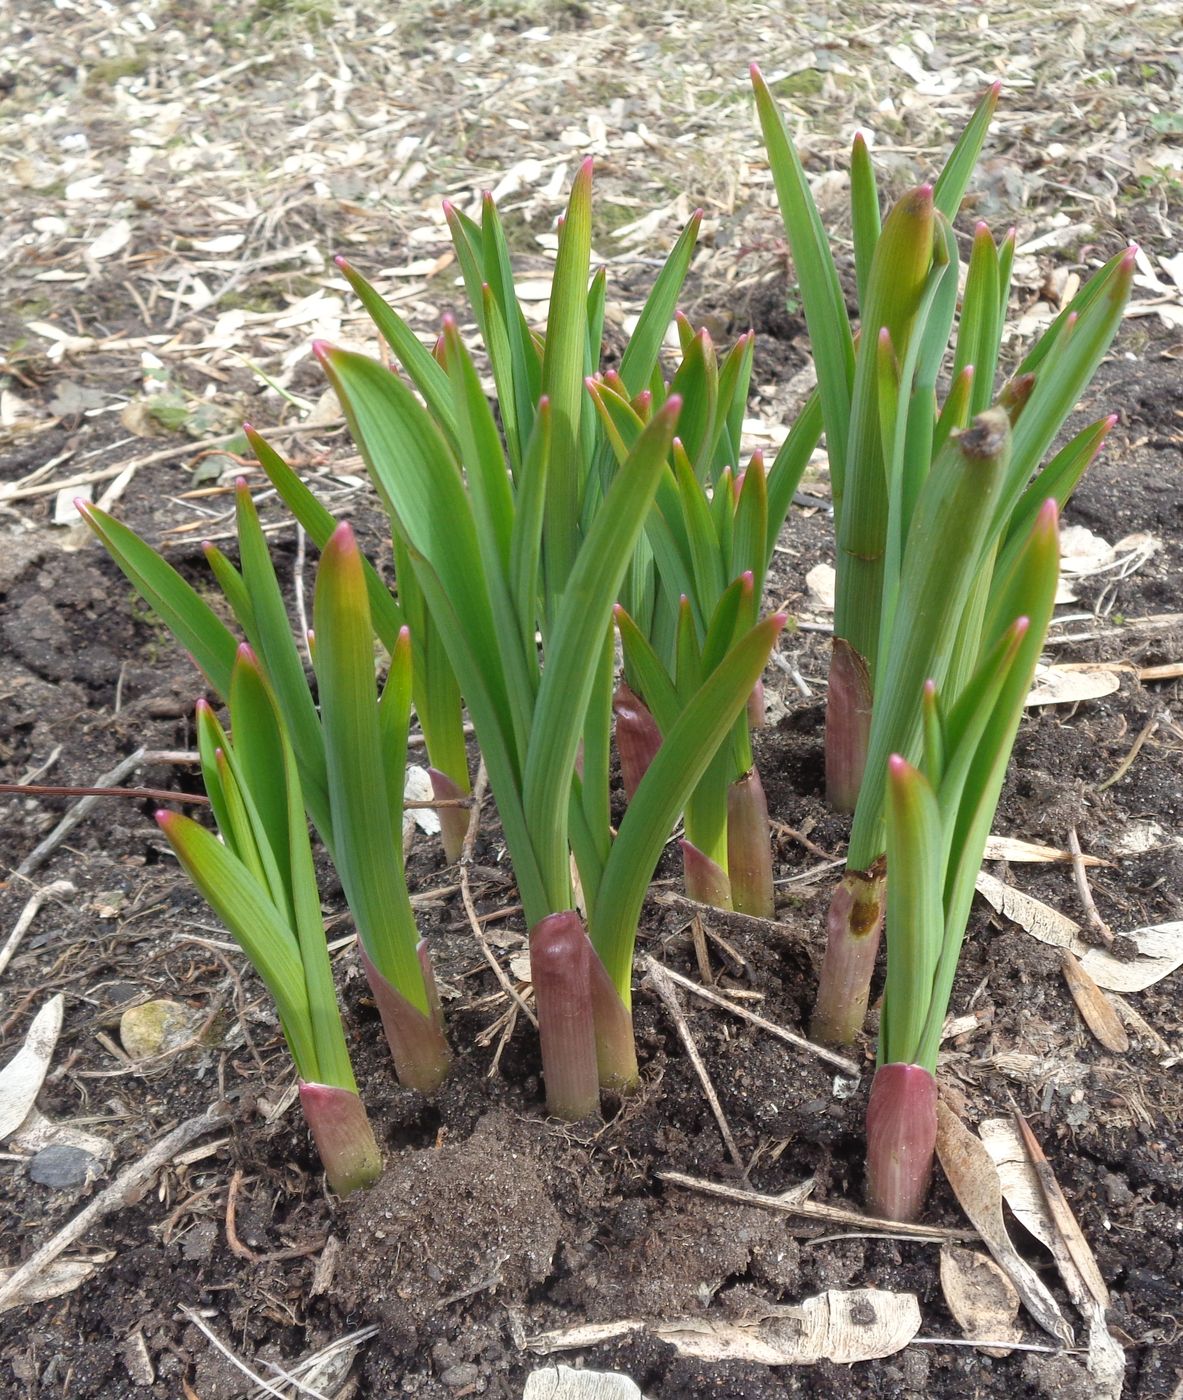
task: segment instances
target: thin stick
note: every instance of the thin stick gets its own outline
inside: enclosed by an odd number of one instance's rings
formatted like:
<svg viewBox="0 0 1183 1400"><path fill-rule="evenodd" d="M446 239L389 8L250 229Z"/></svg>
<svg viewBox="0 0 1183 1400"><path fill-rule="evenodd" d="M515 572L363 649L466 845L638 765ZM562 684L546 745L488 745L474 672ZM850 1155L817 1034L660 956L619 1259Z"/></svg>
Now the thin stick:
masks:
<svg viewBox="0 0 1183 1400"><path fill-rule="evenodd" d="M673 970L658 963L649 955L644 955L643 962L650 974L655 969L689 992L742 1018L773 1035L832 1064L848 1076L858 1078L861 1073L860 1067L853 1061L807 1039L731 1002L718 993L699 985Z"/></svg>
<svg viewBox="0 0 1183 1400"><path fill-rule="evenodd" d="M127 471L200 453L225 445L240 435L236 432L194 443L190 442L170 447L124 463L97 469L54 481L27 485L0 486L0 503L37 496L114 478ZM295 435L303 431L324 431L340 426L340 421L313 425L297 424L268 430L268 439L279 439Z"/></svg>
<svg viewBox="0 0 1183 1400"><path fill-rule="evenodd" d="M67 880L59 880L35 891L24 906L12 930L0 951L0 975L2 975L15 954L24 936L43 904L50 898L71 895L76 892L75 886Z"/></svg>
<svg viewBox="0 0 1183 1400"><path fill-rule="evenodd" d="M27 877L40 867L65 839L68 834L93 810L99 799L93 795L82 798L68 810L53 830L43 839L17 868L15 874L20 877ZM111 770L100 777L96 786L101 787L116 786L144 762L146 751L142 746Z"/></svg>
<svg viewBox="0 0 1183 1400"><path fill-rule="evenodd" d="M1082 851L1075 826L1069 828L1068 839L1068 846L1072 861L1073 874L1078 894L1085 913L1087 923L1099 936L1106 946L1113 946L1114 934L1097 910L1090 888Z"/></svg>
<svg viewBox="0 0 1183 1400"><path fill-rule="evenodd" d="M1110 777L1097 785L1097 791L1103 791L1118 782L1129 770L1143 745L1160 722L1161 716L1156 714L1147 723L1136 737L1129 751Z"/></svg>
<svg viewBox="0 0 1183 1400"><path fill-rule="evenodd" d="M488 784L485 761L481 758L471 799L472 809L459 860L460 892L468 920L482 953L506 994L537 1030L538 1024L536 1017L515 987L489 946L472 897L470 879L470 873L480 821L481 806Z"/></svg>
<svg viewBox="0 0 1183 1400"><path fill-rule="evenodd" d="M19 1302L22 1291L68 1248L82 1238L92 1226L112 1212L121 1209L139 1197L139 1188L146 1185L155 1172L196 1139L223 1125L231 1115L227 1104L219 1102L205 1112L182 1123L131 1164L55 1235L39 1248L0 1285L0 1310Z"/></svg>
<svg viewBox="0 0 1183 1400"><path fill-rule="evenodd" d="M646 969L675 1025L689 1059L697 1075L732 1160L741 1173L745 1173L745 1165L705 1065L702 1060L679 1003L670 977L666 969L648 957Z"/></svg>
<svg viewBox="0 0 1183 1400"><path fill-rule="evenodd" d="M184 794L169 790L151 788L97 787L7 783L0 783L0 794L23 794L33 796L85 796L151 800L189 804L209 804L209 797L198 794Z"/></svg>
<svg viewBox="0 0 1183 1400"><path fill-rule="evenodd" d="M920 1240L933 1241L958 1240L973 1237L974 1231L911 1224L903 1227L897 1222L867 1216L851 1208L824 1204L808 1199L800 1187L781 1196L767 1195L671 1171L661 1171L656 1174L660 1180L705 1194L785 1214L835 1223L852 1225L863 1230ZM806 1189L811 1189L812 1182L804 1184Z"/></svg>

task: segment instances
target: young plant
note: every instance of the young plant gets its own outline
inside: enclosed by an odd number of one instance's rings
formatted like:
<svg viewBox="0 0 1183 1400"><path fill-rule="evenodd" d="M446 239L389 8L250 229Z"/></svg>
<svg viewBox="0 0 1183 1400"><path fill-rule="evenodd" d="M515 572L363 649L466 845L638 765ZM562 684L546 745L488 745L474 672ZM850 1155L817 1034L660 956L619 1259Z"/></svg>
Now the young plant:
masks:
<svg viewBox="0 0 1183 1400"><path fill-rule="evenodd" d="M637 549L624 592L636 594L647 628L630 613L621 631L626 678L615 698L617 744L628 791L635 783L708 662L730 638L737 616L755 619L773 547L822 424L816 398L808 404L767 474L758 451L740 474L721 458L709 432L722 421L736 420L727 442L737 442L751 356L750 337L741 337L719 368L708 333L691 334L688 323L679 318L684 357L672 383L692 391L699 411L685 431L681 426L646 526L645 553ZM686 805L683 848L686 893L705 902L766 918L773 914L772 862L767 807L751 750L750 729L762 719L763 698L758 683L727 744L721 749ZM622 462L652 410L652 394L630 403L616 375L606 375L589 386L617 460ZM646 557L654 566L648 592L636 588Z"/></svg>
<svg viewBox="0 0 1183 1400"><path fill-rule="evenodd" d="M811 1032L819 1039L849 1042L862 1026L883 917L885 777L888 755L919 759L919 697L925 678L934 678L951 707L984 655L983 625L1009 560L1043 499L1053 496L1062 507L1115 420L1107 419L1086 428L1044 467L1044 456L1083 392L1118 328L1132 279L1133 251L1119 254L1091 279L1039 340L997 396L994 383L1008 295L1013 233L998 246L979 223L959 302L959 251L951 228L997 102L998 84L984 97L936 182L905 193L880 225L878 193L866 143L856 136L851 170L853 235L861 328L854 336L829 244L783 119L757 70L753 70L756 99L785 226L797 269L817 370L833 489L836 545L836 601L826 729L827 787L834 806L855 812L845 874L827 917L827 945ZM937 388L947 368L950 388L940 402Z"/></svg>
<svg viewBox="0 0 1183 1400"><path fill-rule="evenodd" d="M301 1103L331 1187L343 1196L375 1179L381 1171L380 1155L354 1080L334 988L295 757L271 687L249 646L238 647L229 682L233 744L206 703L198 701L197 728L203 775L222 841L196 822L175 812L158 811L157 821L190 878L232 933L271 993L299 1078Z"/></svg>
<svg viewBox="0 0 1183 1400"><path fill-rule="evenodd" d="M887 758L886 845L891 878L887 890L887 970L877 1068L867 1109L867 1168L869 1205L875 1214L903 1221L917 1218L930 1180L936 1135L936 1067L939 1044L979 870L1021 713L1053 610L1059 559L1056 501L1048 499L1013 553L983 621L983 660L951 706L943 705L935 681L926 682L916 718L924 753L917 767L898 753Z"/></svg>
<svg viewBox="0 0 1183 1400"><path fill-rule="evenodd" d="M549 1109L560 1117L579 1118L597 1109L600 1086L625 1090L637 1077L630 1011L632 946L647 885L676 817L743 707L784 620L780 616L748 628L721 655L663 742L615 836L610 821L608 778L613 682L612 610L671 449L680 401L671 397L653 417L604 488L600 509L575 512L575 536L548 538L551 496L580 498L588 482L553 480L578 464L552 451L558 417L548 394L541 399L517 470L511 478L496 423L456 324L448 319L438 352L456 431L453 444L406 384L375 361L322 345L316 347L449 652L484 757L526 914ZM568 256L569 225L562 232L541 377L566 402L565 375L582 370L581 358L556 366L551 356L565 353L564 318L582 315L587 269ZM591 940L577 911L570 868L574 855Z"/></svg>
<svg viewBox="0 0 1183 1400"><path fill-rule="evenodd" d="M242 481L235 494L241 572L212 544L205 547L206 557L266 677L293 750L306 809L338 869L357 925L362 956L401 1083L427 1092L438 1086L450 1061L426 950L419 939L403 873L401 818L411 686L411 644L393 599L360 554L348 525L327 536L317 579L317 676L321 709L314 703L250 492ZM238 643L232 632L182 577L134 533L102 511L81 501L78 507L127 577L192 656L224 703L230 700ZM373 643L375 615L391 649L390 673L380 702L375 693Z"/></svg>

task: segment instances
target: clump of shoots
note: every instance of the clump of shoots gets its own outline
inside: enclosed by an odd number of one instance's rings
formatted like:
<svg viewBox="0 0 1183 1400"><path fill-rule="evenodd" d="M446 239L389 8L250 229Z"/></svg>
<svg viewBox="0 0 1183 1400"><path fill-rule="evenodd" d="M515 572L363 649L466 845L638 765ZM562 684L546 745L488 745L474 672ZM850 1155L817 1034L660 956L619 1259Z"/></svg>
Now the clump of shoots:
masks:
<svg viewBox="0 0 1183 1400"><path fill-rule="evenodd" d="M197 703L197 732L205 784L223 841L192 820L175 812L158 811L157 822L193 882L233 934L271 994L299 1077L301 1104L331 1186L342 1196L374 1180L382 1169L380 1155L353 1077L334 988L296 761L272 689L249 646L237 651L229 683L233 744L204 700Z"/></svg>
<svg viewBox="0 0 1183 1400"><path fill-rule="evenodd" d="M1058 571L1057 505L1048 499L1013 554L983 622L986 645L981 662L952 705L945 706L933 679L924 684L915 715L923 755L918 765L895 753L886 762L886 853L890 875L887 892L887 970L877 1067L867 1112L867 1190L873 1213L905 1221L915 1219L922 1207L931 1174L936 1132L936 1071L938 1050L979 870L1021 713L1053 610Z"/></svg>
<svg viewBox="0 0 1183 1400"><path fill-rule="evenodd" d="M1101 361L1120 323L1134 271L1133 250L1119 253L1089 281L1034 345L1008 384L995 385L1014 253L1013 229L997 246L985 224L977 224L963 280L953 224L987 133L1001 85L989 88L936 180L905 193L882 220L876 178L865 140L856 136L851 159L851 210L860 326L856 337L832 255L803 168L774 100L757 69L752 70L756 101L785 228L794 259L813 352L832 483L836 552L834 635L826 718L827 791L834 807L854 812L846 875L834 895L827 926L827 950L812 1029L816 1038L849 1043L862 1027L882 918L885 778L889 754L919 759L919 692L926 677L934 678L948 706L954 705L989 645L983 628L1012 555L1045 498L1063 506L1112 425L1108 419L1086 428L1044 466L1043 459Z"/></svg>

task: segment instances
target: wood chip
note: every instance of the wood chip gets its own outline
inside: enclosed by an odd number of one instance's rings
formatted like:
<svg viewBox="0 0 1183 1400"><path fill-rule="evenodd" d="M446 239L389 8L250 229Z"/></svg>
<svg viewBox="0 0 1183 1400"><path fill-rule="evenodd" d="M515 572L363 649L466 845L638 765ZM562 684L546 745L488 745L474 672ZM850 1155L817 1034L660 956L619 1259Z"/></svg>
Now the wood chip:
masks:
<svg viewBox="0 0 1183 1400"><path fill-rule="evenodd" d="M33 1107L48 1071L62 1026L65 997L59 992L41 1007L29 1028L21 1047L0 1072L0 1140L6 1138L20 1127Z"/></svg>

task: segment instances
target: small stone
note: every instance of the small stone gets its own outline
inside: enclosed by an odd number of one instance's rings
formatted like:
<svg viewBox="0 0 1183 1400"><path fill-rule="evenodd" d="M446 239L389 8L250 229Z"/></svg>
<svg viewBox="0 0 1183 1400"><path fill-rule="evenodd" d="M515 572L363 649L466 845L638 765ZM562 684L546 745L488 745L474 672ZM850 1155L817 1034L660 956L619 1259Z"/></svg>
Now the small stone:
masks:
<svg viewBox="0 0 1183 1400"><path fill-rule="evenodd" d="M37 1183L55 1189L67 1189L84 1185L92 1175L99 1175L99 1164L91 1154L79 1148L63 1144L50 1144L34 1155L29 1164L29 1176Z"/></svg>
<svg viewBox="0 0 1183 1400"><path fill-rule="evenodd" d="M193 1038L204 1018L200 1012L172 1000L158 999L128 1009L120 1019L120 1039L124 1050L131 1059L139 1061L177 1049Z"/></svg>
<svg viewBox="0 0 1183 1400"><path fill-rule="evenodd" d="M455 1389L460 1389L476 1383L479 1373L476 1364L465 1362L451 1366L441 1374L440 1379L443 1384Z"/></svg>

